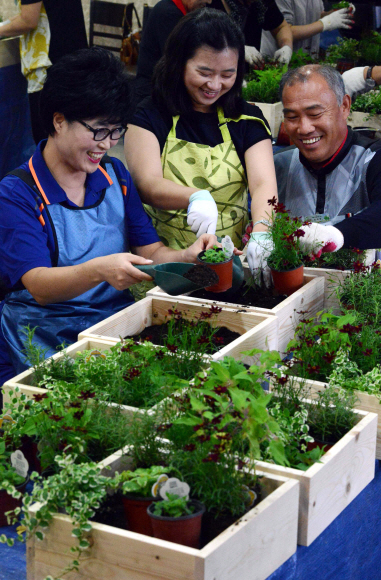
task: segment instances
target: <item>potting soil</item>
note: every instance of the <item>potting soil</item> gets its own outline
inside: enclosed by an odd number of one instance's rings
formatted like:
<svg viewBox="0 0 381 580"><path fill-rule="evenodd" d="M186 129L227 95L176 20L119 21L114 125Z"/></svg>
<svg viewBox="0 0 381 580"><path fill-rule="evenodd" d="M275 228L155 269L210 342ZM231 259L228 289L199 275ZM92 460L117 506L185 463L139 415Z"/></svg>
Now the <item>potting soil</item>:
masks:
<svg viewBox="0 0 381 580"><path fill-rule="evenodd" d="M160 325L154 325L147 327L140 333L136 335L133 335L133 338L141 341L148 340L154 344L162 346L166 346L168 341L168 322ZM206 353L211 354L229 344L236 339L240 337L240 334L232 331L225 327L218 327L216 332L212 337L210 346L206 344ZM179 327L179 333L184 320L178 322L180 323L175 322L174 331L178 325ZM127 336L123 338L131 338L131 336ZM212 345L214 345L214 349Z"/></svg>
<svg viewBox="0 0 381 580"><path fill-rule="evenodd" d="M273 289L267 289L266 287L252 286L246 291L245 285L242 285L237 292L237 289L234 293L230 290L220 293L215 293L209 292L204 289L193 292L192 296L203 299L213 300L216 301L236 304L243 306L254 306L262 308L272 309L288 297L285 295L280 295Z"/></svg>
<svg viewBox="0 0 381 580"><path fill-rule="evenodd" d="M208 287L218 283L219 282L219 278L216 272L207 266L205 265L195 265L188 270L189 271L182 276L200 286Z"/></svg>

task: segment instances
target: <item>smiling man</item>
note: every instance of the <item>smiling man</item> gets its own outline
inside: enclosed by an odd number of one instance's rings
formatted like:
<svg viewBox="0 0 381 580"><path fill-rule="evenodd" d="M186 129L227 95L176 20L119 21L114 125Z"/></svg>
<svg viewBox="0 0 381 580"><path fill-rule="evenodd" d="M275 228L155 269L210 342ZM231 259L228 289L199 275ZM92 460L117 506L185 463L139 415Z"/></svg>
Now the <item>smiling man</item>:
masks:
<svg viewBox="0 0 381 580"><path fill-rule="evenodd" d="M324 251L334 251L343 247L376 248L381 246L381 140L371 140L360 135L348 127L346 122L350 112L351 100L345 89L341 75L333 67L318 65L309 65L286 73L282 79L280 90L282 98L286 129L295 147L274 156L280 201L295 215L308 218L314 223L306 229L301 243L315 254L322 245Z"/></svg>

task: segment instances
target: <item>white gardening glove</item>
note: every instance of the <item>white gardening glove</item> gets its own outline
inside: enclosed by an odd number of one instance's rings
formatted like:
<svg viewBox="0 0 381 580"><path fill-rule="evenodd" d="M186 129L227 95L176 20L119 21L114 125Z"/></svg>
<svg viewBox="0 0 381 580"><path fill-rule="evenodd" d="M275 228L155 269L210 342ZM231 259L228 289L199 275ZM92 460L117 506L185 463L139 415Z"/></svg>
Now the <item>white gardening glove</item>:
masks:
<svg viewBox="0 0 381 580"><path fill-rule="evenodd" d="M276 60L280 63L284 64L288 64L289 63L292 56L293 51L291 47L287 45L286 45L274 52L274 60Z"/></svg>
<svg viewBox="0 0 381 580"><path fill-rule="evenodd" d="M342 76L345 86L346 93L350 95L353 100L359 95L374 89L376 82L372 79L364 79L364 69L368 67L356 67L344 72Z"/></svg>
<svg viewBox="0 0 381 580"><path fill-rule="evenodd" d="M245 60L248 64L253 66L262 64L264 61L262 54L254 47L252 46L245 46Z"/></svg>
<svg viewBox="0 0 381 580"><path fill-rule="evenodd" d="M267 260L273 248L273 243L268 234L269 233L261 231L263 232L253 232L250 237L247 250L247 259L249 267L254 278L259 285L261 281L261 273L266 287L270 287L271 283L271 273L267 264Z"/></svg>
<svg viewBox="0 0 381 580"><path fill-rule="evenodd" d="M215 202L209 191L205 190L201 190L192 194L189 199L189 203L187 211L187 222L190 227L192 232L198 237L206 233L211 234L215 234L218 216L218 210Z"/></svg>
<svg viewBox="0 0 381 580"><path fill-rule="evenodd" d="M320 257L321 253L334 252L342 248L344 241L343 233L335 227L330 225L324 225L316 223L312 223L312 224L300 227L305 233L305 235L299 238L300 246L305 253L311 256Z"/></svg>
<svg viewBox="0 0 381 580"><path fill-rule="evenodd" d="M330 31L342 28L347 29L351 29L353 24L352 16L354 11L350 12L350 7L335 11L330 14L319 19L323 25L323 31Z"/></svg>

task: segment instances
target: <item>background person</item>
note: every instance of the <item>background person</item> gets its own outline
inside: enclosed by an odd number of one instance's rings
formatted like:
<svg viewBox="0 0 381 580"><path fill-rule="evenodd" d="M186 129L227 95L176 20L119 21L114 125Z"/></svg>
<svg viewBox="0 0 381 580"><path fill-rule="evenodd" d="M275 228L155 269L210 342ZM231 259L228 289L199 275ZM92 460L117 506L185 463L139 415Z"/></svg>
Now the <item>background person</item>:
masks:
<svg viewBox="0 0 381 580"><path fill-rule="evenodd" d="M334 251L344 247L364 249L378 248L381 244L380 222L381 218L381 141L375 141L364 137L347 127L346 121L350 112L351 100L345 89L342 76L330 66L309 65L288 72L283 76L280 87L285 121L285 128L296 148L276 154L274 159L280 200L290 210L292 215L301 215L315 223L323 220L326 215L330 221L328 225L313 223L305 228L306 235L300 239L303 246L311 253L316 253L322 243L326 251Z"/></svg>
<svg viewBox="0 0 381 580"><path fill-rule="evenodd" d="M160 0L150 11L148 20L144 27L140 45L137 66L137 74L134 82L133 95L133 99L134 109L143 99L151 95L151 89L154 67L163 55L166 41L171 32L182 17L188 13L209 4L213 0Z"/></svg>
<svg viewBox="0 0 381 580"><path fill-rule="evenodd" d="M324 5L322 0L276 0L276 4L284 17L291 27L293 39L293 51L301 49L318 58L320 43L320 33L340 29L352 29L353 19L355 8L353 4L348 8L327 12L324 11ZM276 44L272 35L268 32L264 30L262 33L261 44L261 53L274 59L277 48Z"/></svg>
<svg viewBox="0 0 381 580"><path fill-rule="evenodd" d="M124 308L134 301L128 289L134 283L152 279L133 266L139 264L158 263L172 261L193 262L200 251L213 246L217 239L212 235L201 236L194 245L179 252L167 248L160 242L149 218L145 213L129 174L120 161L106 157L107 152L125 132L129 92L129 83L122 63L106 50L95 48L78 51L61 59L49 69L41 98L43 121L49 137L40 143L33 157L14 175L6 176L0 185L0 269L9 291L1 306L0 377L3 382L26 368L23 352L23 327L37 327L33 340L47 351L49 357L63 341L69 344L77 340L78 333Z"/></svg>
<svg viewBox="0 0 381 580"><path fill-rule="evenodd" d="M291 28L283 16L274 0L213 0L211 6L213 8L226 11L231 17L241 28L244 34L245 40L245 59L248 64L254 66L260 66L263 61L263 57L260 51L261 35L263 30L268 31L271 38L273 38L275 49L274 54L274 58L282 63L288 64L291 58L292 54L293 41Z"/></svg>
<svg viewBox="0 0 381 580"><path fill-rule="evenodd" d="M381 84L381 66L376 66L370 67L367 66L363 67L356 67L344 72L342 76L344 83L346 92L351 98L353 100L360 95L374 89Z"/></svg>
<svg viewBox="0 0 381 580"><path fill-rule="evenodd" d="M222 11L204 9L192 13L180 20L168 39L163 57L156 67L152 99L142 104L132 120L125 141L126 159L135 183L162 241L171 247L182 248L190 244L203 232L229 235L239 249L242 244L242 235L248 219L248 185L252 200L251 211L255 223L254 231L258 233L266 230L267 200L277 194L270 134L267 124L259 108L248 104L240 97L244 70L244 39L240 28Z"/></svg>
<svg viewBox="0 0 381 580"><path fill-rule="evenodd" d="M20 13L0 27L0 36L10 36L23 35L20 41L20 47L22 71L28 82L28 90L33 136L37 145L41 139L47 137L40 120L39 111L39 103L41 91L46 78L46 70L62 56L71 52L87 47L87 40L81 0L23 0L18 0Z"/></svg>

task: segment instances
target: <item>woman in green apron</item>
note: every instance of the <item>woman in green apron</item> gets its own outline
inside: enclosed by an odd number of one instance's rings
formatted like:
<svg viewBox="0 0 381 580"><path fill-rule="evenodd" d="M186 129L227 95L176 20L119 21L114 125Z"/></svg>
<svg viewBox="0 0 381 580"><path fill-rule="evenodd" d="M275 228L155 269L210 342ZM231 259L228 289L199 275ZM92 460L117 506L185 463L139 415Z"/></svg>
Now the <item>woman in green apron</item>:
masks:
<svg viewBox="0 0 381 580"><path fill-rule="evenodd" d="M244 72L244 38L238 26L223 12L210 9L202 9L191 13L180 20L168 39L163 57L155 69L152 98L142 102L132 119L125 141L125 149L128 166L141 197L161 239L165 244L177 249L186 247L204 232L230 236L236 247L242 248L242 236L249 218L248 207L248 188L251 195L251 211L255 232L265 234L267 227L268 199L277 194L270 130L259 108L244 101L240 95ZM258 257L263 250L256 244Z"/></svg>

